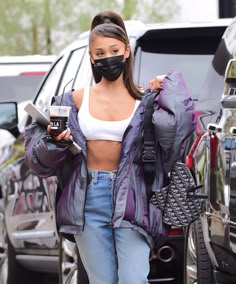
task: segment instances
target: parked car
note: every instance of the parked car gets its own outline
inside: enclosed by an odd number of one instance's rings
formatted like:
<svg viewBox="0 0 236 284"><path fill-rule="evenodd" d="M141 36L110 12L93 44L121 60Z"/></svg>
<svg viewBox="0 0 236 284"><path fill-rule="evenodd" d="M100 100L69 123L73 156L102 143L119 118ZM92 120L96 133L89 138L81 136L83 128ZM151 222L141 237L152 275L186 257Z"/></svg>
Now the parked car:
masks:
<svg viewBox="0 0 236 284"><path fill-rule="evenodd" d="M55 61L56 57L55 55L27 55L23 56L0 56L0 102L15 101L19 104L18 107L20 109L19 114L19 124L18 126L20 131L23 131L25 123L24 118L26 118L26 112L21 111L26 103L24 102L29 100L33 100L38 89L45 75L48 71L53 61ZM8 155L8 145L14 143L15 137L8 131L4 130L0 130L0 134L1 138L0 143L0 160L3 160L6 155Z"/></svg>
<svg viewBox="0 0 236 284"><path fill-rule="evenodd" d="M21 102L27 100L32 100L35 96L36 91L46 73L49 69L53 61L55 61L56 57L55 55L28 55L24 56L0 56L0 101L12 101Z"/></svg>
<svg viewBox="0 0 236 284"><path fill-rule="evenodd" d="M23 133L18 133L17 128L17 118L16 105L12 103L0 103L0 127L17 134L15 143L10 147L8 156L0 164L0 172L1 178L0 183L1 195L4 202L4 212L2 212L2 231L0 245L0 263L3 263L1 277L4 284L22 283L31 283L31 272L40 272L34 279L34 283L41 283L43 272L59 273L59 283L88 283L74 243L60 237L57 228L55 214L57 198L60 193L56 178L52 177L41 179L30 171L24 163L24 156ZM137 84L147 88L149 80L159 74L164 74L174 69L181 71L196 102L202 91L201 87L205 79L214 54L229 20L219 20L214 22L200 23L173 23L144 25L143 23L136 21L127 22L126 24L131 46L134 56L134 77ZM94 84L88 50L88 31L76 41L62 51L43 81L34 100L34 104L44 112L50 104L52 96L61 95L68 90L88 86ZM168 240L161 248L154 248L150 255L150 264L149 283L183 283L184 233L182 229L173 228L170 232ZM32 121L29 116L25 125ZM9 119L3 120L6 115Z"/></svg>
<svg viewBox="0 0 236 284"><path fill-rule="evenodd" d="M235 43L236 33L236 19L234 19L225 32L213 59L204 87L197 106L198 120L198 136L190 158L197 181L203 185L203 193L208 195L201 218L191 225L186 232L185 257L185 283L215 284L218 283L231 284L236 283L236 197L235 193L236 189L236 146L235 142L236 126L236 47Z"/></svg>

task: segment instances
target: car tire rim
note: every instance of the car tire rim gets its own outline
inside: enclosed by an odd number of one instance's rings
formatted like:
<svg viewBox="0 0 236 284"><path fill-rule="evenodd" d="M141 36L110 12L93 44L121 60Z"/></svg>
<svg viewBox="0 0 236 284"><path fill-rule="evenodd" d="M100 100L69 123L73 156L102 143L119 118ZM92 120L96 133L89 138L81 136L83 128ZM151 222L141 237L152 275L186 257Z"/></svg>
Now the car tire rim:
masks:
<svg viewBox="0 0 236 284"><path fill-rule="evenodd" d="M8 273L8 248L6 240L6 229L4 219L4 214L0 212L0 282L1 284L5 284L7 283Z"/></svg>
<svg viewBox="0 0 236 284"><path fill-rule="evenodd" d="M194 228L194 224L191 224L188 231L187 240L187 248L186 255L187 253L186 264L186 280L185 284L197 284L197 266L196 247L196 237Z"/></svg>
<svg viewBox="0 0 236 284"><path fill-rule="evenodd" d="M65 239L62 240L61 253L61 264L60 262L61 267L61 271L62 275L61 274L62 282L64 284L77 284L77 249L75 243L69 241Z"/></svg>

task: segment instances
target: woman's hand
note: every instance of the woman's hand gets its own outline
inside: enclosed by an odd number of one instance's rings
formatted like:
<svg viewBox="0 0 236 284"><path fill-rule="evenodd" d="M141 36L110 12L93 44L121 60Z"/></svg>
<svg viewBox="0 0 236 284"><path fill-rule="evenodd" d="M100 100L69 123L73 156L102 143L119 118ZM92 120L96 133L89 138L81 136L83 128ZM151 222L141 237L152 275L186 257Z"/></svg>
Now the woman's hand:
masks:
<svg viewBox="0 0 236 284"><path fill-rule="evenodd" d="M153 79L149 81L149 86L150 90L153 90L162 89L162 82L166 75L159 75L157 76Z"/></svg>
<svg viewBox="0 0 236 284"><path fill-rule="evenodd" d="M49 124L47 130L48 132L52 137L55 141L59 142L63 140L73 140L73 137L72 137L70 129L68 128L62 132L58 135L57 136L53 135L51 135L51 127Z"/></svg>

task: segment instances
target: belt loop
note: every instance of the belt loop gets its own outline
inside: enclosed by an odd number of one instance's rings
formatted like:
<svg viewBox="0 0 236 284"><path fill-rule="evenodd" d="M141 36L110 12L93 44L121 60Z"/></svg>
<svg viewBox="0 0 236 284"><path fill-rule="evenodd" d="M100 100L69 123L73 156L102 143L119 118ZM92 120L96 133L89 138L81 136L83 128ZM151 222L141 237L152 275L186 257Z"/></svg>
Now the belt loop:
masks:
<svg viewBox="0 0 236 284"><path fill-rule="evenodd" d="M116 177L116 171L112 171L111 173L110 171L110 177L112 181L114 181Z"/></svg>
<svg viewBox="0 0 236 284"><path fill-rule="evenodd" d="M94 170L88 169L89 176L91 177L93 183L97 183L98 171Z"/></svg>
<svg viewBox="0 0 236 284"><path fill-rule="evenodd" d="M96 184L97 183L98 171L93 171L93 183Z"/></svg>

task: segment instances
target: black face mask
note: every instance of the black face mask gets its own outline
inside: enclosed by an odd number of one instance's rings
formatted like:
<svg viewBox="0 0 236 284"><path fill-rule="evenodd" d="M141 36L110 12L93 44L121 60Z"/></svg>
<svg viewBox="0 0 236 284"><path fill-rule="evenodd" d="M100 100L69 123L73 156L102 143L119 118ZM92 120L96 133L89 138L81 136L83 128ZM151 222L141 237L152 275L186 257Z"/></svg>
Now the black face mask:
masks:
<svg viewBox="0 0 236 284"><path fill-rule="evenodd" d="M125 60L123 55L119 55L121 56L114 56L101 59L94 60L94 67L97 72L103 77L110 81L114 81L120 76L124 69L125 65Z"/></svg>

